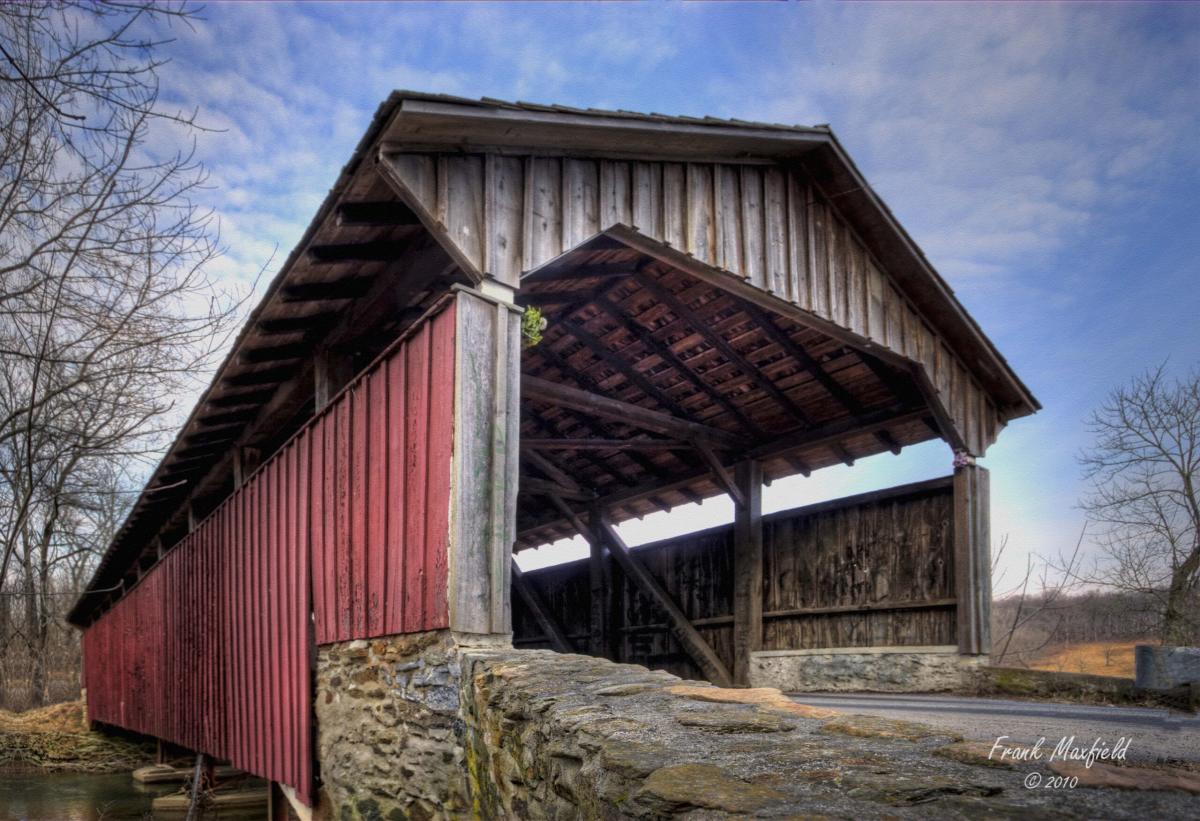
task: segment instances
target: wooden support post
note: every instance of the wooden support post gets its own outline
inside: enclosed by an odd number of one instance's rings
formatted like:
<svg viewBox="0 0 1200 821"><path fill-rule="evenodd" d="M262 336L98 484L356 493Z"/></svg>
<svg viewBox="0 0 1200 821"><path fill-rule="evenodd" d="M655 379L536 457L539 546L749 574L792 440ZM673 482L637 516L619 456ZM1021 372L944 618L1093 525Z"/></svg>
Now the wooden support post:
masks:
<svg viewBox="0 0 1200 821"><path fill-rule="evenodd" d="M591 530L582 534L587 538L589 545L589 595L590 599L589 628L589 654L606 658L609 654L606 645L605 597L606 589L604 574L604 543L596 537L597 524L603 516L601 508L597 505L592 505L589 512L589 523Z"/></svg>
<svg viewBox="0 0 1200 821"><path fill-rule="evenodd" d="M514 589L534 616L546 638L550 641L556 651L563 653L572 653L574 650L567 635L553 617L536 590L524 576L514 558L511 565L512 583Z"/></svg>
<svg viewBox="0 0 1200 821"><path fill-rule="evenodd" d="M495 297L459 286L456 295L454 442L451 485L453 490L449 561L449 605L451 630L475 634L511 634L510 592L512 547L515 541L519 459L520 385L520 309L499 295Z"/></svg>
<svg viewBox="0 0 1200 821"><path fill-rule="evenodd" d="M734 662L733 679L736 686L749 686L750 655L762 647L763 619L763 546L761 505L762 487L762 471L759 461L748 460L738 463L735 469L735 481L743 501L735 507L734 535L734 611L733 642Z"/></svg>
<svg viewBox="0 0 1200 821"><path fill-rule="evenodd" d="M988 470L974 464L970 458L960 454L956 459L953 482L955 589L957 604L957 629L959 653L981 655L990 653L991 566L990 551L990 495Z"/></svg>
<svg viewBox="0 0 1200 821"><path fill-rule="evenodd" d="M234 452L234 476L235 488L240 488L257 469L261 460L261 450L253 447L237 447Z"/></svg>
<svg viewBox="0 0 1200 821"><path fill-rule="evenodd" d="M199 518L196 512L194 503L192 501L188 501L186 507L186 520L187 532L190 533L196 528Z"/></svg>
<svg viewBox="0 0 1200 821"><path fill-rule="evenodd" d="M313 365L314 385L314 402L317 412L325 407L332 399L353 377L353 367L349 356L340 350L322 347L315 352Z"/></svg>

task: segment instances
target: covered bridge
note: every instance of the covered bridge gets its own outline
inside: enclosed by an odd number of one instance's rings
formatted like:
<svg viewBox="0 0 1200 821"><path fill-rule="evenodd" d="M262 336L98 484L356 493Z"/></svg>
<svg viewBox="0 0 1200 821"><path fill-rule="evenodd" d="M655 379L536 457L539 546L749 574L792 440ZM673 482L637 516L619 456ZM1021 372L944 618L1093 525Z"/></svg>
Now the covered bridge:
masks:
<svg viewBox="0 0 1200 821"><path fill-rule="evenodd" d="M457 642L514 642L652 664L728 686L819 679L821 652L862 652L865 678L888 658L961 661L988 652L989 561L987 473L975 464L1008 421L1040 406L859 173L829 129L566 108L396 92L385 103L141 495L70 617L82 629L89 717L211 755L271 780L307 806L332 777L316 753L323 732L313 692L329 650L360 639L438 632ZM763 517L760 499L763 482L891 452L937 437L953 450L954 475L941 480ZM732 496L737 516L730 526L630 551L612 525L720 494ZM578 534L593 546L586 562L521 575L512 552Z"/></svg>

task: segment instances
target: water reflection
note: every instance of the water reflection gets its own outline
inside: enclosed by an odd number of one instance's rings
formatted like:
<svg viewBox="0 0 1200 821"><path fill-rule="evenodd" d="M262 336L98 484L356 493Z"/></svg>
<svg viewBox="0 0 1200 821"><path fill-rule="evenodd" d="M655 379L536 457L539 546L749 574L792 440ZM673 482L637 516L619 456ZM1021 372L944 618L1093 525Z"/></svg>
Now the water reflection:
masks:
<svg viewBox="0 0 1200 821"><path fill-rule="evenodd" d="M157 818L150 810L153 797L170 794L178 791L178 785L142 785L134 782L129 773L97 775L93 774L28 772L16 773L0 772L0 819L7 821L138 821ZM264 810L210 811L203 816L206 820L217 819L224 821L264 821L266 814ZM182 814L160 815L159 818L181 819Z"/></svg>

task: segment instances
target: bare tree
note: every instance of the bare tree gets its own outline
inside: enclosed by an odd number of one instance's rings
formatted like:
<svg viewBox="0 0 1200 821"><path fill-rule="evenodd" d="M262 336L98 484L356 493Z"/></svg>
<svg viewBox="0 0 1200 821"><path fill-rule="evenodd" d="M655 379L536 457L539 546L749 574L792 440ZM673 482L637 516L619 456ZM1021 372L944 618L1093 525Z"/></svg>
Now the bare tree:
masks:
<svg viewBox="0 0 1200 821"><path fill-rule="evenodd" d="M42 703L47 693L45 662L53 625L88 573L89 561L106 543L146 465L162 450L179 395L187 395L209 371L240 314L241 300L210 282L205 266L220 252L216 220L195 202L206 178L195 156L196 115L162 105L157 71L161 66L162 31L192 20L194 11L185 5L114 1L28 0L0 4L0 601L0 617L0 651L19 643L29 660L33 703Z"/></svg>
<svg viewBox="0 0 1200 821"><path fill-rule="evenodd" d="M1003 588L1002 558L1008 547L1008 537L1003 538L997 550L993 551L992 572L996 603L993 609L993 662L999 666L1007 661L1025 665L1059 638L1059 629L1063 620L1062 610L1070 608L1077 583L1074 576L1084 532L1080 536L1064 567L1060 568L1033 553L1028 555L1022 579L1007 589Z"/></svg>
<svg viewBox="0 0 1200 821"><path fill-rule="evenodd" d="M1156 602L1164 644L1187 644L1200 638L1198 587L1200 580L1200 427L1200 369L1183 379L1170 380L1161 366L1116 389L1091 418L1090 427L1096 443L1079 457L1093 488L1083 504L1096 532L1102 556L1085 580L1093 584L1141 594Z"/></svg>

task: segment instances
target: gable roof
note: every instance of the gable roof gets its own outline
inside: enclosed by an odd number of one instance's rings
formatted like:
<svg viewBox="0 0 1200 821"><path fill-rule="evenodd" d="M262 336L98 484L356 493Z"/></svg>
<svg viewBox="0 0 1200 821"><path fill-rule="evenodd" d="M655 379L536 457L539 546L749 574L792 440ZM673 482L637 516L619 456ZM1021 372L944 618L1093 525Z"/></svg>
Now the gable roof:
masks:
<svg viewBox="0 0 1200 821"><path fill-rule="evenodd" d="M709 117L692 117L505 101L488 98L476 100L441 94L395 91L380 108L375 122L384 122L379 136L380 150L468 152L486 149L517 153L589 155L635 159L768 161L785 162L803 159L807 170L824 190L835 194L838 208L881 259L886 259L888 272L981 381L1008 420L1036 412L1042 406L963 306L931 262L871 187L828 125L802 126Z"/></svg>
<svg viewBox="0 0 1200 821"><path fill-rule="evenodd" d="M122 577L152 537L187 498L187 488L171 479L183 461L193 464L190 475L214 468L226 454L185 458L189 437L203 435L203 415L224 392L236 392L238 374L248 365L243 353L262 341L258 333L265 318L285 299L287 287L312 273L306 269L306 253L338 224L338 207L353 200L381 152L392 150L456 153L490 151L503 153L694 161L804 162L806 170L828 191L836 192L839 210L888 265L888 272L979 379L1005 419L1028 415L1041 407L859 171L827 125L800 126L707 117L691 117L468 98L403 90L392 93L378 108L364 134L300 240L269 285L168 452L156 468L94 574L87 590L104 591ZM67 618L81 625L99 599L85 592Z"/></svg>

